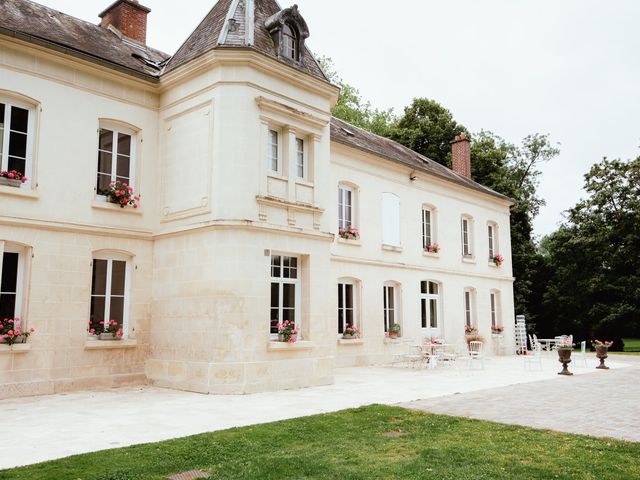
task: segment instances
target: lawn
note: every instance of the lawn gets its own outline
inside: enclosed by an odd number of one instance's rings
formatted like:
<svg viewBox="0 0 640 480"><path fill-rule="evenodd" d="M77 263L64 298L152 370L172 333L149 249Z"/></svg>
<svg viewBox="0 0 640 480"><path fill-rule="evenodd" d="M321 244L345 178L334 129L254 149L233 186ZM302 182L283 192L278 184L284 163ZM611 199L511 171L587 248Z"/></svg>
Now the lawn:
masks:
<svg viewBox="0 0 640 480"><path fill-rule="evenodd" d="M341 412L204 434L179 439L76 456L22 468L0 471L1 480L161 480L169 474L195 469L207 470L214 479L447 479L455 480L492 479L623 479L640 478L640 444L551 432L445 416L433 415L392 407L375 405Z"/></svg>
<svg viewBox="0 0 640 480"><path fill-rule="evenodd" d="M636 354L640 355L640 339L625 338L623 341L625 345L624 346L624 352L622 353L629 354ZM615 353L619 353L621 352L617 352Z"/></svg>

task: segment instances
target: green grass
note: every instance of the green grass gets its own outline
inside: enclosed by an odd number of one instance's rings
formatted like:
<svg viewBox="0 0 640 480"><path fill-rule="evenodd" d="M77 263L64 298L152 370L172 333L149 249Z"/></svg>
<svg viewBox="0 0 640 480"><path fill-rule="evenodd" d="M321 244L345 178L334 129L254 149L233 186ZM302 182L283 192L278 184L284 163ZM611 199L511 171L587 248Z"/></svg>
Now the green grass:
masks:
<svg viewBox="0 0 640 480"><path fill-rule="evenodd" d="M76 456L22 468L0 471L1 480L160 480L170 474L193 469L202 469L211 473L213 479L436 479L440 480L543 479L625 479L640 478L640 444L544 431L453 417L433 415L398 408L377 405L335 413L204 434L174 440ZM384 434L390 431L402 431L405 436L391 437Z"/></svg>
<svg viewBox="0 0 640 480"><path fill-rule="evenodd" d="M625 345L624 348L624 352L622 353L629 354L636 354L640 355L640 339L625 338L623 341Z"/></svg>

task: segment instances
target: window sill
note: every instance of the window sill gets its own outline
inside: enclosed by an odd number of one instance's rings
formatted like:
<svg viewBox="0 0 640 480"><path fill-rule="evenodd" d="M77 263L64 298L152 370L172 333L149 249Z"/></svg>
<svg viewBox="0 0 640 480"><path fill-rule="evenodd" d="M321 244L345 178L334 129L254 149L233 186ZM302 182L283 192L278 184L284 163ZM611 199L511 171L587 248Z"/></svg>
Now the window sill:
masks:
<svg viewBox="0 0 640 480"><path fill-rule="evenodd" d="M92 204L92 208L96 209L116 211L126 214L142 215L143 213L142 208L135 209L130 206L122 208L118 205L109 202L95 201Z"/></svg>
<svg viewBox="0 0 640 480"><path fill-rule="evenodd" d="M440 256L440 254L439 253L423 251L423 256L426 257L435 258L439 258Z"/></svg>
<svg viewBox="0 0 640 480"><path fill-rule="evenodd" d="M341 338L337 340L338 345L347 345L349 346L362 345L364 344L364 340L360 338L356 339L343 339Z"/></svg>
<svg viewBox="0 0 640 480"><path fill-rule="evenodd" d="M4 345L0 345L0 354L21 353L25 353L31 350L31 343L21 343L23 344Z"/></svg>
<svg viewBox="0 0 640 480"><path fill-rule="evenodd" d="M462 260L463 263L474 264L476 264L476 262L475 258L471 256L467 257L463 256L461 260Z"/></svg>
<svg viewBox="0 0 640 480"><path fill-rule="evenodd" d="M308 350L314 348L314 343L310 341L298 341L291 343L285 342L271 341L268 343L267 350L270 351L275 351L280 352L285 351Z"/></svg>
<svg viewBox="0 0 640 480"><path fill-rule="evenodd" d="M384 339L384 344L398 344L402 342L402 341L401 337L394 338L386 337Z"/></svg>
<svg viewBox="0 0 640 480"><path fill-rule="evenodd" d="M39 193L32 189L27 187L13 187L2 185L0 185L0 194L19 197L35 200L39 199L40 197Z"/></svg>
<svg viewBox="0 0 640 480"><path fill-rule="evenodd" d="M267 175L270 179L271 178L283 181L288 181L288 177L276 172L270 171L269 171Z"/></svg>
<svg viewBox="0 0 640 480"><path fill-rule="evenodd" d="M362 245L360 240L351 240L342 238L338 236L336 237L338 243L346 244L354 246L360 246Z"/></svg>
<svg viewBox="0 0 640 480"><path fill-rule="evenodd" d="M382 246L382 250L395 252L399 252L398 253L403 251L403 247L383 244Z"/></svg>
<svg viewBox="0 0 640 480"><path fill-rule="evenodd" d="M314 183L307 180L302 179L298 178L296 181L296 184L312 188L314 187Z"/></svg>
<svg viewBox="0 0 640 480"><path fill-rule="evenodd" d="M121 349L134 348L138 346L137 340L131 339L127 339L123 340L115 340L111 341L99 340L88 340L85 342L84 349L87 350L98 350Z"/></svg>

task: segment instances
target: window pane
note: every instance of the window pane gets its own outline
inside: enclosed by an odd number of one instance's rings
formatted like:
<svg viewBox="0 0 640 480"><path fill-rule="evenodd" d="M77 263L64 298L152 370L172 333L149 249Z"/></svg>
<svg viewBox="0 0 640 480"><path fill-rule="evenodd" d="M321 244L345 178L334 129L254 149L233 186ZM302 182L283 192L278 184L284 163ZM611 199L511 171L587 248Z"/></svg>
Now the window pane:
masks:
<svg viewBox="0 0 640 480"><path fill-rule="evenodd" d="M24 158L20 158L8 156L8 166L7 170L12 171L10 170L15 170L22 173L25 173L26 169L26 162Z"/></svg>
<svg viewBox="0 0 640 480"><path fill-rule="evenodd" d="M271 311L270 324L270 333L275 334L279 333L278 332L277 324L279 323L279 312L278 308L273 309L272 307Z"/></svg>
<svg viewBox="0 0 640 480"><path fill-rule="evenodd" d="M105 151L112 152L113 148L113 131L106 129L100 129L99 138L99 149Z"/></svg>
<svg viewBox="0 0 640 480"><path fill-rule="evenodd" d="M123 324L124 302L124 297L111 297L110 302L110 316L109 320L114 320L118 323L121 328Z"/></svg>
<svg viewBox="0 0 640 480"><path fill-rule="evenodd" d="M279 306L279 284L277 283L271 283L271 307L277 309Z"/></svg>
<svg viewBox="0 0 640 480"><path fill-rule="evenodd" d="M354 302L353 295L353 285L349 284L345 285L346 304L346 308L352 309L353 307L353 300Z"/></svg>
<svg viewBox="0 0 640 480"><path fill-rule="evenodd" d="M118 155L117 158L116 173L118 177L123 178L127 180L130 178L130 158L126 156Z"/></svg>
<svg viewBox="0 0 640 480"><path fill-rule="evenodd" d="M111 293L113 295L124 295L125 289L126 263L125 261L112 261L112 270Z"/></svg>
<svg viewBox="0 0 640 480"><path fill-rule="evenodd" d="M388 296L389 308L391 309L395 309L395 296L394 287L387 287L388 291Z"/></svg>
<svg viewBox="0 0 640 480"><path fill-rule="evenodd" d="M426 299L422 298L424 299L421 299L421 324L422 328L427 328L427 316Z"/></svg>
<svg viewBox="0 0 640 480"><path fill-rule="evenodd" d="M97 185L97 192L98 194L102 194L109 190L109 186L111 182L111 175L109 174L98 174Z"/></svg>
<svg viewBox="0 0 640 480"><path fill-rule="evenodd" d="M280 278L281 276L280 263L281 265L281 257L279 256L272 256L271 259L271 274L272 278Z"/></svg>
<svg viewBox="0 0 640 480"><path fill-rule="evenodd" d="M118 148L117 152L119 156L120 155L130 156L131 148L131 136L126 134L118 133Z"/></svg>
<svg viewBox="0 0 640 480"><path fill-rule="evenodd" d="M429 304L430 302L430 318L431 328L438 328L438 319L437 304L437 300L435 299L430 299Z"/></svg>
<svg viewBox="0 0 640 480"><path fill-rule="evenodd" d="M111 175L112 167L112 154L107 152L100 151L98 154L98 172L101 173Z"/></svg>
<svg viewBox="0 0 640 480"><path fill-rule="evenodd" d="M94 259L93 263L92 286L92 295L105 295L106 293L107 262L107 260Z"/></svg>
<svg viewBox="0 0 640 480"><path fill-rule="evenodd" d="M104 321L105 301L105 297L92 297L91 300L90 323L90 329L92 328L99 331L104 329L104 326L99 324L99 322Z"/></svg>
<svg viewBox="0 0 640 480"><path fill-rule="evenodd" d="M434 282L429 282L429 293L435 295L439 294L438 293L438 284Z"/></svg>
<svg viewBox="0 0 640 480"><path fill-rule="evenodd" d="M0 161L2 155L3 149L4 135L4 131L5 105L1 103L0 103Z"/></svg>
<svg viewBox="0 0 640 480"><path fill-rule="evenodd" d="M388 307L388 301L387 303L388 295L388 288L389 287L385 286L383 288L383 299L384 309L386 310Z"/></svg>
<svg viewBox="0 0 640 480"><path fill-rule="evenodd" d="M23 133L11 132L9 142L9 155L12 156L22 158L26 158L27 135Z"/></svg>
<svg viewBox="0 0 640 480"><path fill-rule="evenodd" d="M283 317L283 319L282 317L283 322L287 320L290 322L295 322L295 310L293 309L283 309L282 313Z"/></svg>
<svg viewBox="0 0 640 480"><path fill-rule="evenodd" d="M283 284L283 308L295 308L295 284Z"/></svg>
<svg viewBox="0 0 640 480"><path fill-rule="evenodd" d="M5 293L0 295L0 319L9 318L15 318L15 308L16 294Z"/></svg>
<svg viewBox="0 0 640 480"><path fill-rule="evenodd" d="M19 255L18 253L4 252L3 257L2 272L0 288L0 291L4 293L17 293L17 278Z"/></svg>
<svg viewBox="0 0 640 480"><path fill-rule="evenodd" d="M11 124L10 129L13 131L27 133L28 121L28 116L29 112L25 109L13 106L11 109Z"/></svg>
<svg viewBox="0 0 640 480"><path fill-rule="evenodd" d="M343 290L344 292L343 284L338 284L338 308L344 308L344 303Z"/></svg>
<svg viewBox="0 0 640 480"><path fill-rule="evenodd" d="M354 313L352 309L348 309L345 311L346 323L347 325L354 326Z"/></svg>
<svg viewBox="0 0 640 480"><path fill-rule="evenodd" d="M428 286L427 288L428 282L424 281L421 281L421 293L423 294L427 294L428 292Z"/></svg>

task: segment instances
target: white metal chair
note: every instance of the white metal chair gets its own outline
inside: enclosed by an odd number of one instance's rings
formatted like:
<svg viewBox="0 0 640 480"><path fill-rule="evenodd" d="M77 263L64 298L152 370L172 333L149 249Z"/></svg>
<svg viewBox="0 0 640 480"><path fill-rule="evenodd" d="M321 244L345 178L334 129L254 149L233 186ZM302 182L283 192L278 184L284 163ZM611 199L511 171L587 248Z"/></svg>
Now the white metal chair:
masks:
<svg viewBox="0 0 640 480"><path fill-rule="evenodd" d="M531 350L533 350L535 346L535 344L533 338L531 334L528 334L529 344L530 342Z"/></svg>
<svg viewBox="0 0 640 480"><path fill-rule="evenodd" d="M524 366L525 370L531 370L532 365L537 365L539 370L542 371L542 346L540 343L536 343L531 353L523 356L524 362Z"/></svg>
<svg viewBox="0 0 640 480"><path fill-rule="evenodd" d="M469 368L473 367L472 366L473 362L479 362L483 371L484 369L484 361L483 342L479 341L470 341L468 344L468 350Z"/></svg>
<svg viewBox="0 0 640 480"><path fill-rule="evenodd" d="M580 344L580 352L576 357L576 361L575 365L577 366L579 364L587 368L587 364L586 345L586 341L582 341Z"/></svg>
<svg viewBox="0 0 640 480"><path fill-rule="evenodd" d="M421 367L424 361L423 349L421 345L413 345L409 353L405 354L403 359L405 363L413 368L417 368Z"/></svg>

